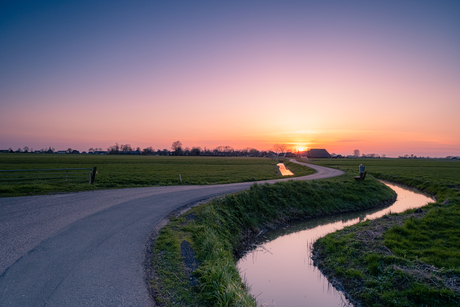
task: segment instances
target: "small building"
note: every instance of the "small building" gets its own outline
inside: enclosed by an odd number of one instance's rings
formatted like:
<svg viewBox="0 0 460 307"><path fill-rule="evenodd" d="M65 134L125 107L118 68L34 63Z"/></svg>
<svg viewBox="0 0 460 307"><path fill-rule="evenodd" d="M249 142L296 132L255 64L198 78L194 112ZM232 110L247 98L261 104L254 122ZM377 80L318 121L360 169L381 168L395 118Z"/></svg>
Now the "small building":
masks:
<svg viewBox="0 0 460 307"><path fill-rule="evenodd" d="M306 151L306 156L309 158L331 158L331 156L326 149L310 149Z"/></svg>

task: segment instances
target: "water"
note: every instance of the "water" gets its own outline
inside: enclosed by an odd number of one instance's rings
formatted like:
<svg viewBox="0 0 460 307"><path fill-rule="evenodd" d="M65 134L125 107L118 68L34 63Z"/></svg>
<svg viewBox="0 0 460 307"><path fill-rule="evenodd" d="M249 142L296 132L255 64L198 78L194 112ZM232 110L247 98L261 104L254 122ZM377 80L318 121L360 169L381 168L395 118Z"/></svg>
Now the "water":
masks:
<svg viewBox="0 0 460 307"><path fill-rule="evenodd" d="M282 175L283 176L290 176L294 175L290 170L286 169L285 165L283 164L285 163L278 163L277 165L279 168L280 172Z"/></svg>
<svg viewBox="0 0 460 307"><path fill-rule="evenodd" d="M319 238L327 234L368 219L375 219L391 212L396 213L402 212L408 209L421 207L434 200L415 191L392 184L384 182L388 186L394 190L398 195L396 202L387 208L381 208L298 222L291 224L287 227L269 232L265 234L265 243L260 244L256 249L246 254L237 264L242 276L251 287L251 294L256 297L259 305L266 306L346 306L350 304L342 293L334 288L320 271L313 264L311 258L311 245Z"/></svg>

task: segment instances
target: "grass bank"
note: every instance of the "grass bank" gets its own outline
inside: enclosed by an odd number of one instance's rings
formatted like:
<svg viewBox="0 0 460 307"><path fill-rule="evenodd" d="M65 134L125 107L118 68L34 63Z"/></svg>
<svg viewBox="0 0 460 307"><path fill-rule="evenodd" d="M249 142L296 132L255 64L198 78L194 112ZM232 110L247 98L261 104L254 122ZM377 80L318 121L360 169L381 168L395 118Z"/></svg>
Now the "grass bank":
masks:
<svg viewBox="0 0 460 307"><path fill-rule="evenodd" d="M171 218L169 224L161 229L154 245L153 267L155 278L150 280L156 301L161 306L256 306L256 300L248 294L247 287L241 279L236 264L238 251L249 244L253 238L265 230L270 229L290 221L370 208L394 200L395 192L370 176L363 182L356 182L349 173L339 177L326 180L307 181L292 181L273 184L253 185L250 190L223 197L193 208L184 215Z"/></svg>
<svg viewBox="0 0 460 307"><path fill-rule="evenodd" d="M316 164L347 170L357 170L357 165L364 164L368 172L379 178L408 185L436 196L437 202L423 207L421 212L408 211L402 214L390 214L379 219L358 224L328 235L315 242L315 262L329 278L344 287L351 299L365 306L460 306L460 162L440 160L376 159L311 161Z"/></svg>
<svg viewBox="0 0 460 307"><path fill-rule="evenodd" d="M255 181L282 178L276 165L279 161L266 158L224 157L182 157L142 156L100 155L79 155L39 154L22 154L0 154L0 170L27 169L87 168L97 167L96 185L90 185L86 183L53 183L45 181L37 181L24 184L0 184L0 197L29 195L102 189L135 187L180 185L179 173L182 179L182 184L200 185ZM292 170L297 177L314 173L312 169L286 161L286 166Z"/></svg>

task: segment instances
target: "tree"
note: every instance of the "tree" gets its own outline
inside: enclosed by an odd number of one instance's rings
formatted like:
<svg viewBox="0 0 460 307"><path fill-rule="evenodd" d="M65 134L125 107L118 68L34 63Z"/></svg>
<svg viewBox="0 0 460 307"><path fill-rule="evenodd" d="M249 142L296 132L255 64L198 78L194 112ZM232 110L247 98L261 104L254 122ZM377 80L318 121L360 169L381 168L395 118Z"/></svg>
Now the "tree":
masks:
<svg viewBox="0 0 460 307"><path fill-rule="evenodd" d="M109 153L110 154L116 154L118 153L120 148L117 142L115 145L109 147L107 150Z"/></svg>
<svg viewBox="0 0 460 307"><path fill-rule="evenodd" d="M126 152L128 152L133 151L133 150L130 144L124 144L126 145L121 145L120 147L121 151Z"/></svg>
<svg viewBox="0 0 460 307"><path fill-rule="evenodd" d="M70 148L69 148L65 151L67 154L71 154L72 153L72 149Z"/></svg>
<svg viewBox="0 0 460 307"><path fill-rule="evenodd" d="M25 153L28 153L29 151L28 145L27 147L26 145L23 149L24 154Z"/></svg>
<svg viewBox="0 0 460 307"><path fill-rule="evenodd" d="M224 146L224 150L223 148L225 155L228 155L226 156L231 155L232 155L234 151L233 147L229 146Z"/></svg>
<svg viewBox="0 0 460 307"><path fill-rule="evenodd" d="M199 156L201 151L201 148L199 147L193 147L190 153L193 156Z"/></svg>
<svg viewBox="0 0 460 307"><path fill-rule="evenodd" d="M355 157L359 157L360 155L360 150L356 149L353 151L353 154Z"/></svg>
<svg viewBox="0 0 460 307"><path fill-rule="evenodd" d="M179 141L176 141L172 143L171 148L173 152L174 150L175 155L180 155L182 152L182 148L183 144Z"/></svg>
<svg viewBox="0 0 460 307"><path fill-rule="evenodd" d="M213 153L217 155L221 155L221 152L222 154L224 150L224 146L218 146L214 149Z"/></svg>
<svg viewBox="0 0 460 307"><path fill-rule="evenodd" d="M151 146L147 148L144 148L142 151L143 156L144 155L149 155L153 154L154 150Z"/></svg>
<svg viewBox="0 0 460 307"><path fill-rule="evenodd" d="M286 152L287 146L286 144L275 144L273 147L274 152L278 155L280 154L284 154Z"/></svg>

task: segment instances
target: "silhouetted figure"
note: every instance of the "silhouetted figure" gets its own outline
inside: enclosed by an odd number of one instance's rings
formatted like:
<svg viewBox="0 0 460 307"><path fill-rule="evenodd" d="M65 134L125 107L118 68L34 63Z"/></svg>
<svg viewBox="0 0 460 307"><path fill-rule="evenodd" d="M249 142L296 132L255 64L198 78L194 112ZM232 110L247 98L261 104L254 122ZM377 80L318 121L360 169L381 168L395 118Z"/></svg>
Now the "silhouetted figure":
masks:
<svg viewBox="0 0 460 307"><path fill-rule="evenodd" d="M365 166L361 164L359 166L359 173L361 176L362 172L363 174L365 170Z"/></svg>
<svg viewBox="0 0 460 307"><path fill-rule="evenodd" d="M365 170L365 166L361 164L359 166L359 176L355 176L354 179L358 181L361 181L365 179L366 174Z"/></svg>

